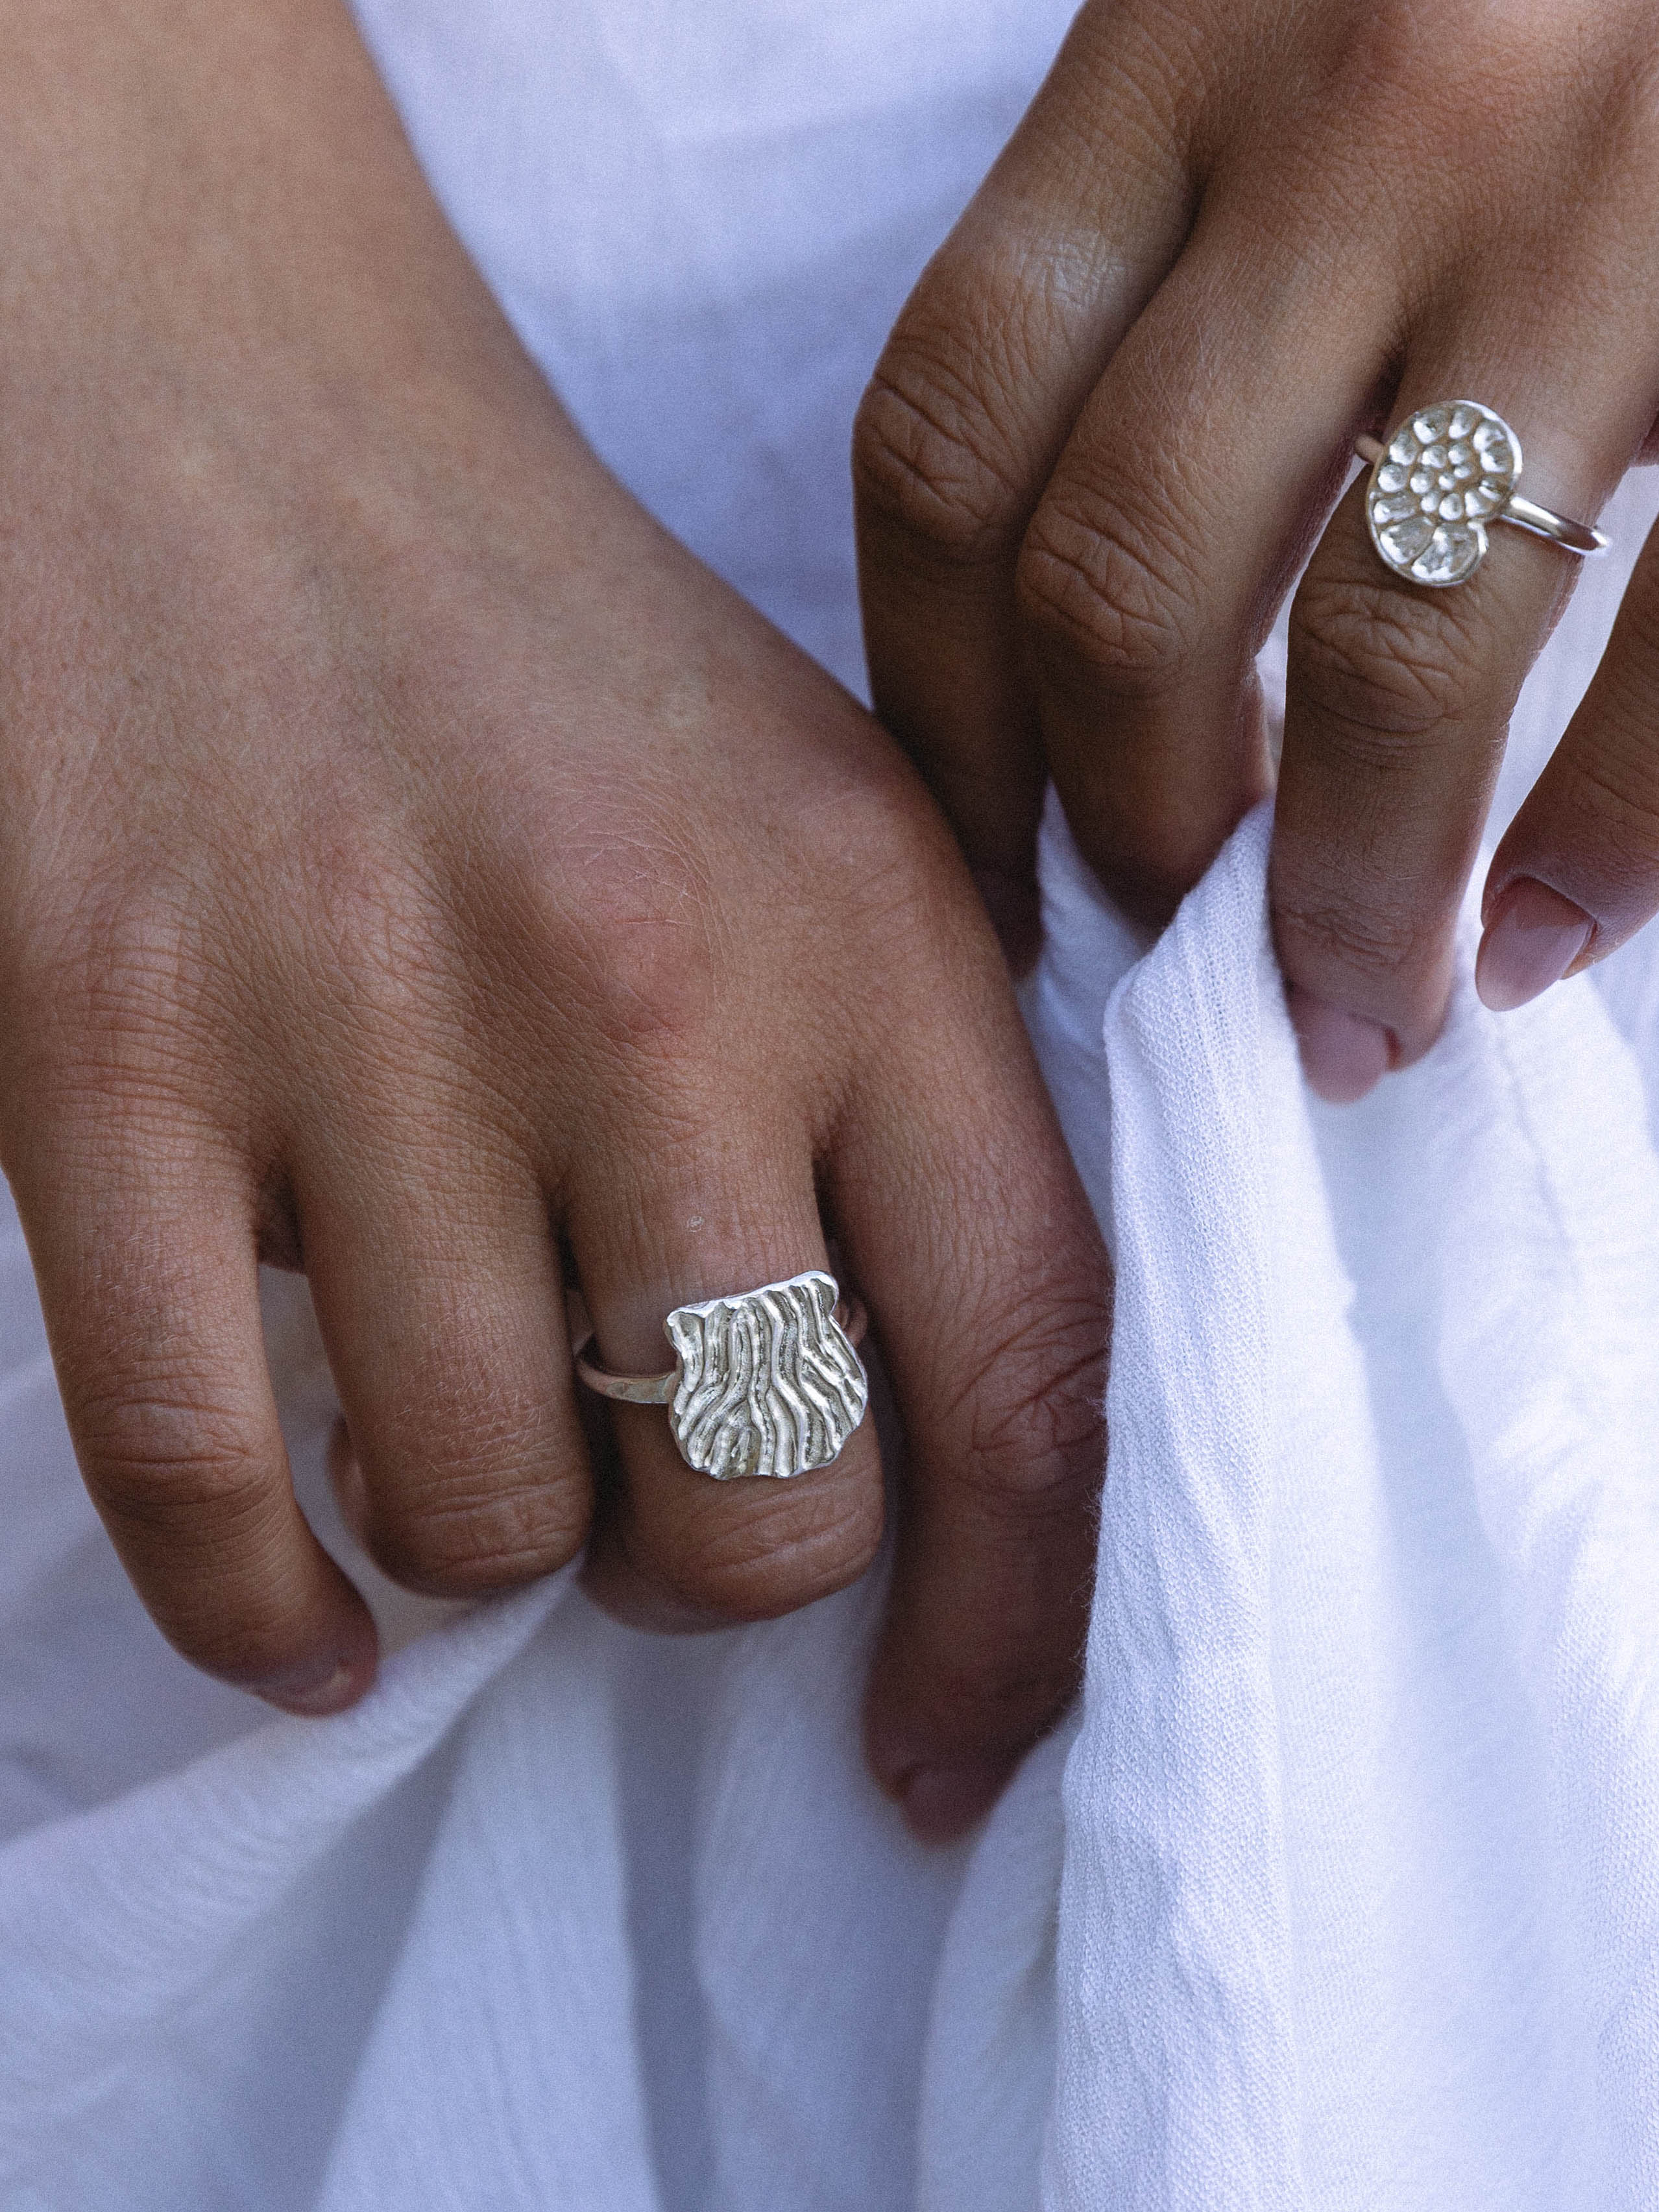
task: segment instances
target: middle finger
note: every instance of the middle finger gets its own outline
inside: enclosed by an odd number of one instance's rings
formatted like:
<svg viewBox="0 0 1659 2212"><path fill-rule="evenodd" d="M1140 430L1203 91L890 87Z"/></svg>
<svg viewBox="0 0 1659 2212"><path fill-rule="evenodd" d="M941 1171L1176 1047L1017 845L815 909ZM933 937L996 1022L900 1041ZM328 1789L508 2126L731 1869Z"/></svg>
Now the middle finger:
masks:
<svg viewBox="0 0 1659 2212"><path fill-rule="evenodd" d="M1112 361L1080 416L1026 535L1018 581L1048 765L1080 848L1117 902L1141 921L1161 927L1247 809L1271 787L1271 768L1255 659L1290 579L1338 486L1346 434L1364 413L1389 337L1382 308L1361 277L1338 266L1302 217L1276 233L1255 202L1222 198Z"/></svg>

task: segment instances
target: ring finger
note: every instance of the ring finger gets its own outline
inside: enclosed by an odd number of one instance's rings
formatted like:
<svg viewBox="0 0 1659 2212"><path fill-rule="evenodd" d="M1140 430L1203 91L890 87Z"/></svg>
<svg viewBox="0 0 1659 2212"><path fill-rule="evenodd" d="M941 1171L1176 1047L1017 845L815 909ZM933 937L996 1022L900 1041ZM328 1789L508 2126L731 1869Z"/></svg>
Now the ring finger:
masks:
<svg viewBox="0 0 1659 2212"><path fill-rule="evenodd" d="M1427 587L1393 574L1370 541L1365 520L1366 479L1340 502L1299 588L1292 612L1285 733L1269 885L1275 937L1310 1082L1327 1097L1362 1097L1388 1069L1419 1058L1438 1034L1449 989L1454 927L1522 681L1572 588L1575 562L1558 548L1502 523L1491 525L1489 553L1474 571L1453 586ZM1453 316L1422 336L1408 359L1393 422L1403 427L1435 403L1474 394L1516 427L1526 454L1526 494L1572 514L1593 514L1639 444L1643 426L1616 343L1572 366L1518 360L1513 316ZM1528 318L1526 337L1568 326L1565 316Z"/></svg>
<svg viewBox="0 0 1659 2212"><path fill-rule="evenodd" d="M715 1480L683 1458L665 1407L617 1402L608 1407L620 1479L603 1504L588 1553L587 1583L609 1610L642 1625L672 1628L781 1613L845 1585L867 1566L879 1540L883 1518L881 1472L872 1421L861 1419L830 1461L781 1480L761 1474ZM795 1143L738 1125L701 1130L695 1147L641 1142L627 1149L628 1168L595 1179L575 1196L567 1226L594 1329L593 1359L617 1374L664 1374L675 1364L664 1321L673 1310L756 1290L829 1267L805 1132ZM788 1426L787 1392L777 1406Z"/></svg>

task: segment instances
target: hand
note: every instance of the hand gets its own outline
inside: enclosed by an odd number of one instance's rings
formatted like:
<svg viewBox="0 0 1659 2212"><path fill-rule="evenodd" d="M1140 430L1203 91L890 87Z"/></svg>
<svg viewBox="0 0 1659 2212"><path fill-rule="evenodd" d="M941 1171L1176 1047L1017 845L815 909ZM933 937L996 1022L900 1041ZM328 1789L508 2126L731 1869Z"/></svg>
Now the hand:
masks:
<svg viewBox="0 0 1659 2212"><path fill-rule="evenodd" d="M1019 1029L997 951L944 823L876 723L642 515L580 446L436 214L343 12L318 0L87 7L0 11L9 313L0 359L0 1149L28 1231L68 1413L88 1486L131 1577L167 1637L197 1663L301 1712L349 1704L373 1673L373 1626L295 1505L258 1333L255 1255L307 1270L349 1429L343 1488L372 1553L412 1588L466 1595L545 1574L578 1552L594 1510L564 1317L560 1248L581 1281L610 1366L663 1368L669 1307L824 1264L828 1223L871 1310L907 1434L893 1593L868 1713L872 1761L925 1832L969 1820L1072 1692L1088 1597L1108 1293L1103 1256ZM593 1524L589 1578L617 1612L668 1626L776 1614L848 1582L876 1551L884 1498L872 1423L818 1474L714 1483L678 1461L661 1411L614 1409L617 1477Z"/></svg>
<svg viewBox="0 0 1659 2212"><path fill-rule="evenodd" d="M1452 933L1520 683L1574 581L1570 556L1501 526L1482 568L1456 588L1426 590L1391 575L1368 542L1358 484L1334 507L1357 432L1384 434L1426 403L1471 397L1498 409L1522 439L1528 495L1588 520L1638 453L1659 407L1659 21L1636 0L1091 0L1020 130L906 306L861 409L855 452L866 628L876 704L940 796L1018 960L1033 941L1033 842L1043 781L1052 775L1082 848L1125 908L1158 925L1274 775L1253 661L1293 575L1318 539L1295 600L1271 878L1272 922L1310 1079L1330 1097L1355 1097L1433 1042L1449 992ZM1659 908L1659 547L1648 546L1591 692L1497 854L1487 884L1479 984L1490 1006L1507 1008L1613 949Z"/></svg>

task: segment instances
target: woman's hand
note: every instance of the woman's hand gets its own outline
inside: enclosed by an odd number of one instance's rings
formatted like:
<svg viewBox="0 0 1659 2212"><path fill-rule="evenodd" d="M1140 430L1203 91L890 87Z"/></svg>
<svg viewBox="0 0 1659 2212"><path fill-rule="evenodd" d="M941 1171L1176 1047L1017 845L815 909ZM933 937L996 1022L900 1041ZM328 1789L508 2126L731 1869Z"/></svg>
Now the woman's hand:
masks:
<svg viewBox="0 0 1659 2212"><path fill-rule="evenodd" d="M1497 528L1485 566L1456 588L1430 590L1397 580L1370 545L1358 485L1329 515L1358 431L1385 432L1428 402L1470 397L1498 410L1521 436L1529 496L1588 519L1639 453L1659 407L1659 20L1637 0L1090 0L1029 116L906 307L863 405L856 442L863 587L876 703L940 795L1018 958L1032 940L1034 836L1043 781L1052 775L1082 848L1126 908L1161 923L1273 774L1252 662L1293 574L1319 538L1295 604L1271 881L1273 927L1310 1078L1328 1097L1352 1098L1434 1041L1449 994L1452 933L1519 684L1574 580L1571 557L1511 528ZM1659 906L1659 550L1649 546L1598 678L1493 862L1478 980L1490 1005L1509 1007L1616 946Z"/></svg>
<svg viewBox="0 0 1659 2212"><path fill-rule="evenodd" d="M925 1832L948 1832L981 1809L1073 1688L1090 1581L1108 1291L1103 1257L1016 1020L996 947L948 834L912 773L868 716L651 524L593 461L551 402L433 207L343 14L329 0L0 4L0 167L8 212L0 375L0 1148L28 1231L68 1413L88 1485L127 1567L163 1631L198 1663L303 1712L349 1704L373 1671L372 1624L295 1508L258 1334L255 1254L307 1270L349 1427L354 1517L388 1571L422 1590L474 1594L546 1573L579 1550L595 1510L564 1320L561 1253L580 1277L610 1366L662 1368L669 1307L823 1265L827 1223L872 1310L908 1437L895 1585L868 1717L872 1763ZM775 1614L845 1583L872 1558L884 1509L872 1423L817 1474L715 1484L679 1462L661 1411L615 1409L617 1470L593 1523L590 1579L618 1612L667 1626Z"/></svg>

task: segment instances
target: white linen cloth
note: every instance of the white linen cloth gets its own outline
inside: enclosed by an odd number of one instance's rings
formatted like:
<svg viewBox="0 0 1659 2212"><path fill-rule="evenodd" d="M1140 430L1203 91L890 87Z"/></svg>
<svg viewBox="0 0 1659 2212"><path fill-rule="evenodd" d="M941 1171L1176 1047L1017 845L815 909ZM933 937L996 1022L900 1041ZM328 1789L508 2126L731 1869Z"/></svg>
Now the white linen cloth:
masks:
<svg viewBox="0 0 1659 2212"><path fill-rule="evenodd" d="M1489 1018L1464 984L1437 1052L1346 1113L1309 1101L1266 944L1261 817L1254 818L1145 957L1048 825L1046 954L1025 999L1047 1073L1120 1265L1111 1445L1085 1698L968 1846L932 1854L911 1844L859 1765L855 1715L879 1579L787 1621L684 1644L637 1638L596 1615L567 1576L471 1615L398 1600L353 1555L320 1480L331 1398L300 1285L274 1279L268 1319L298 1480L321 1529L364 1579L398 1650L361 1708L326 1724L276 1719L172 1656L128 1592L74 1474L15 1217L0 1218L0 2195L7 2212L1022 2212L1632 2211L1659 2203L1659 1158L1652 1133L1659 956L1651 937L1516 1016ZM857 672L843 446L854 396L908 283L1014 119L1063 27L1063 9L1007 0L584 0L554 13L522 0L366 0L363 18L434 181L519 325L608 459L687 539L851 681ZM1592 570L1522 703L1508 804L1586 679L1621 582L1613 561ZM1654 504L1638 482L1610 518L1627 561Z"/></svg>

